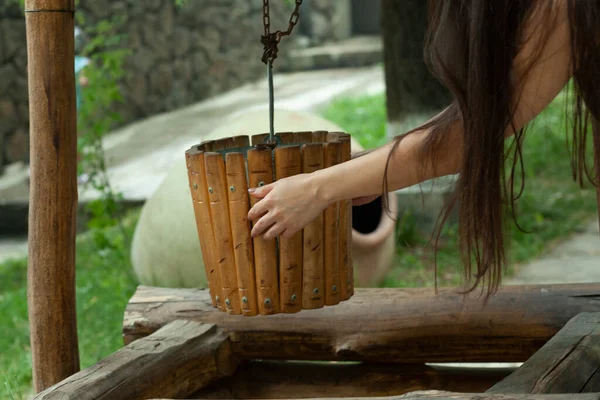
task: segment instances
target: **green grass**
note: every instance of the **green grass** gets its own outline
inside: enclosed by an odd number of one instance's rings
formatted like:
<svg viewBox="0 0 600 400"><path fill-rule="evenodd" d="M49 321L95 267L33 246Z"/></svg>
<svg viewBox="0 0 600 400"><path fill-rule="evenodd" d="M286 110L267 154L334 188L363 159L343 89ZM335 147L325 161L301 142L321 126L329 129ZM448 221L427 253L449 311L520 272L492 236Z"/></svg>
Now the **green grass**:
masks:
<svg viewBox="0 0 600 400"><path fill-rule="evenodd" d="M117 228L107 228L90 231L78 237L76 252L76 296L80 355L82 368L86 368L120 348L123 344L121 333L124 310L137 285L129 261L129 252L124 250L123 236ZM26 288L26 260L14 260L0 265L0 319L3 325L3 333L0 338L0 399L25 399L31 390L31 363ZM124 220L125 231L131 236L138 216L138 210L129 214Z"/></svg>
<svg viewBox="0 0 600 400"><path fill-rule="evenodd" d="M510 266L506 275L511 276L520 265L540 256L558 240L563 239L575 232L585 223L596 216L595 189L589 185L582 190L572 179L571 158L566 142L565 117L564 110L566 95L562 92L536 119L528 131L523 146L524 167L526 179L524 192L517 204L517 220L524 232L518 229L512 220L508 221L508 255ZM398 221L398 250L394 268L385 280L383 286L398 287L433 286L435 281L433 241L418 235L413 217L408 213ZM322 114L350 133L366 148L373 148L387 142L385 130L386 121L385 98L383 94L366 97L336 100ZM438 267L437 276L438 284L455 286L461 284L462 270L457 247L457 226L450 222L445 228L438 253Z"/></svg>

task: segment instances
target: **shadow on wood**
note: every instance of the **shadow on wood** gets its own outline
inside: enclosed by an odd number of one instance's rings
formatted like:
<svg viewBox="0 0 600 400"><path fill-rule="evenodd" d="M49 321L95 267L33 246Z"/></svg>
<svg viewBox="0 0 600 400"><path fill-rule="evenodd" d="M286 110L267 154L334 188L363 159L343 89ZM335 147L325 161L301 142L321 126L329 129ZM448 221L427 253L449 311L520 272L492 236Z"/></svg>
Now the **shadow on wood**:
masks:
<svg viewBox="0 0 600 400"><path fill-rule="evenodd" d="M442 390L476 392L483 392L511 373L513 369L479 370L466 368L438 370L424 365L341 363L290 362L264 361L245 364L232 377L223 379L190 397L206 399L273 399L289 397L297 399L327 396L332 397L361 396L386 396L403 394L417 390Z"/></svg>

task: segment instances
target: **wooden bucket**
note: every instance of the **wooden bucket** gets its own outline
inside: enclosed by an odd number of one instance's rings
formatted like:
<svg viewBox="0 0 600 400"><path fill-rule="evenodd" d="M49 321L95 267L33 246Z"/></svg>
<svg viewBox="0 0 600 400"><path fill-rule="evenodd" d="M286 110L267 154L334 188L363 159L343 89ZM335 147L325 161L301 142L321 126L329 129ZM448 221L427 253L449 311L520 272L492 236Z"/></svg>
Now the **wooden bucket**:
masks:
<svg viewBox="0 0 600 400"><path fill-rule="evenodd" d="M256 200L248 195L248 188L262 186L279 179L302 173L308 173L346 161L350 159L350 135L342 132L315 131L311 132L285 132L276 134L277 145L266 145L269 134L230 137L193 146L186 153L189 180L200 244L213 306L228 313L249 316L299 312L303 309L313 309L335 305L350 298L354 292L354 281L350 248L351 244L351 201L344 201L329 207L315 220L291 238L277 238L273 240L251 237L251 221L247 220L247 213Z"/></svg>

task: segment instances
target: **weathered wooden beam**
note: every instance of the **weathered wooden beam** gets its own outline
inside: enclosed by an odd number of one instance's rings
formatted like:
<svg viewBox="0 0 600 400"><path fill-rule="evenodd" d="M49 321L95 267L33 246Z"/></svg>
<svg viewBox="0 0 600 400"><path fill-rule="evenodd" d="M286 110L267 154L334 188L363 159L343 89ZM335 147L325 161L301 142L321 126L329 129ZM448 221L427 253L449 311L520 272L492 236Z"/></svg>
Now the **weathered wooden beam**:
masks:
<svg viewBox="0 0 600 400"><path fill-rule="evenodd" d="M139 287L126 308L123 331L125 343L129 343L147 335L174 319L184 318L217 324L230 334L234 353L245 359L268 359L421 363L428 362L524 362L551 338L574 316L582 312L600 312L600 284L577 284L570 285L509 286L502 289L484 306L480 299L463 300L462 296L448 290L441 290L437 296L432 289L358 289L351 300L335 306L314 310L305 310L297 314L250 317L232 316L214 309L211 305L208 291L193 289L171 289Z"/></svg>
<svg viewBox="0 0 600 400"><path fill-rule="evenodd" d="M502 381L493 386L488 392L493 393L574 393L600 391L600 313L582 313L575 317L555 336L516 371Z"/></svg>
<svg viewBox="0 0 600 400"><path fill-rule="evenodd" d="M440 391L419 391L409 393L405 395L381 397L346 397L342 398L324 397L314 398L310 400L600 400L600 393L568 394L507 394L475 393L459 393ZM293 398L285 397L279 400L290 400ZM154 400L170 400L168 399L151 399Z"/></svg>
<svg viewBox="0 0 600 400"><path fill-rule="evenodd" d="M77 145L74 62L74 16L75 0L25 0L27 47L30 126L30 198L28 238L28 301L34 390L38 392L80 370L79 360L75 298L75 245L77 192L76 171L77 167L76 154Z"/></svg>
<svg viewBox="0 0 600 400"><path fill-rule="evenodd" d="M151 335L119 350L92 366L79 372L38 394L34 399L89 400L142 400L160 396L186 398L205 386L219 379L233 374L236 367L227 335L214 325L190 321L177 320L167 325Z"/></svg>
<svg viewBox="0 0 600 400"><path fill-rule="evenodd" d="M247 363L239 367L237 372L232 377L221 380L189 397L205 399L272 399L287 398L302 399L318 397L325 395L332 397L361 397L398 395L417 390L433 389L466 392L483 392L511 373L514 369L499 369L477 370L469 368L456 368L439 370L424 365L344 363L334 362L296 362L262 361Z"/></svg>

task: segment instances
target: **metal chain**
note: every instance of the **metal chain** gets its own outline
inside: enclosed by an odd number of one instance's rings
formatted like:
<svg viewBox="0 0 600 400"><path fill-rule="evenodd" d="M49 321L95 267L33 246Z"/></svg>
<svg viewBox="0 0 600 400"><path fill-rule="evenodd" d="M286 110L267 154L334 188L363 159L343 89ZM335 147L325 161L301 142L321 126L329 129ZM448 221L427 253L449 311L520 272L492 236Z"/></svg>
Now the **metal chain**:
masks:
<svg viewBox="0 0 600 400"><path fill-rule="evenodd" d="M265 64L270 60L271 64L277 56L278 49L277 46L283 36L289 36L292 32L299 19L299 9L303 0L295 0L295 7L290 17L289 22L288 29L285 31L278 30L274 32L270 33L270 19L269 0L263 0L263 16L264 34L261 39L261 41L265 47L262 60Z"/></svg>
<svg viewBox="0 0 600 400"><path fill-rule="evenodd" d="M269 91L269 123L270 127L269 138L270 145L275 145L274 124L274 101L273 78L272 68L274 60L277 58L278 46L282 36L286 36L290 35L295 26L298 22L299 16L299 9L303 0L295 0L295 8L290 18L287 31L283 32L279 30L272 33L270 31L270 23L269 0L263 0L263 14L264 34L261 38L264 48L264 52L261 60L267 65L267 71Z"/></svg>

